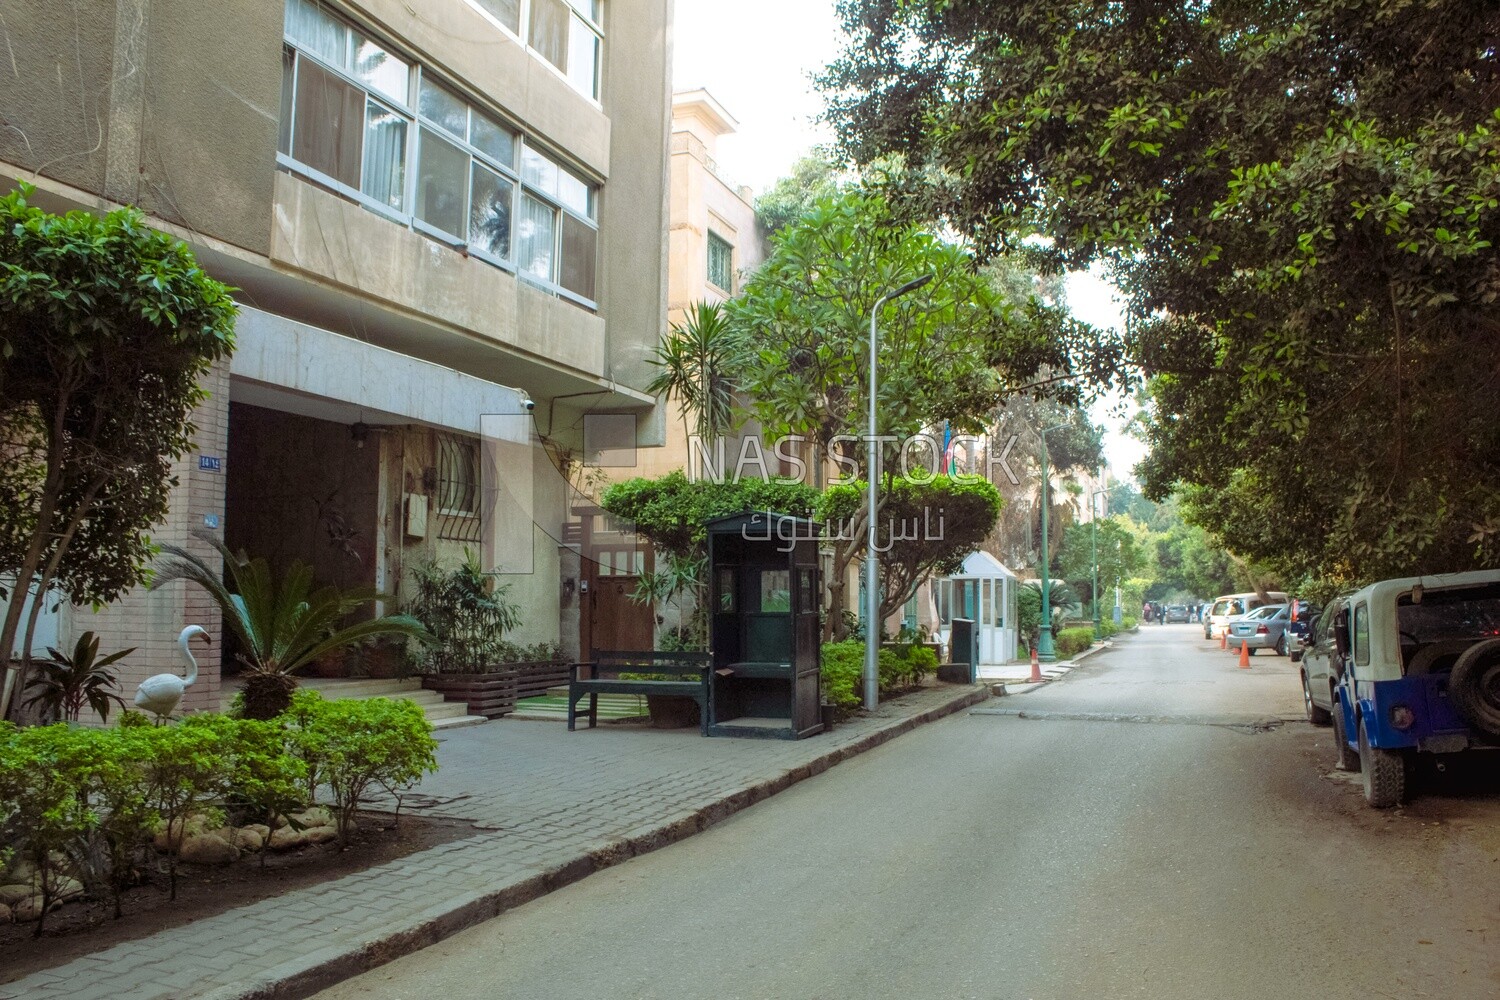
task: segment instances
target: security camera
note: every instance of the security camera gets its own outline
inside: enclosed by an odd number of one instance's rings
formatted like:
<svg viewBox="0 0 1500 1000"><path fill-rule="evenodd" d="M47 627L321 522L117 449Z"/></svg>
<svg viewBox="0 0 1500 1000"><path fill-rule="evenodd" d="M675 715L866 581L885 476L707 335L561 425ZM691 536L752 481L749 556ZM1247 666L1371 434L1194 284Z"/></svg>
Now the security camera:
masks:
<svg viewBox="0 0 1500 1000"><path fill-rule="evenodd" d="M536 406L535 402L529 398L524 398L522 401L523 408L528 412L534 411Z"/></svg>

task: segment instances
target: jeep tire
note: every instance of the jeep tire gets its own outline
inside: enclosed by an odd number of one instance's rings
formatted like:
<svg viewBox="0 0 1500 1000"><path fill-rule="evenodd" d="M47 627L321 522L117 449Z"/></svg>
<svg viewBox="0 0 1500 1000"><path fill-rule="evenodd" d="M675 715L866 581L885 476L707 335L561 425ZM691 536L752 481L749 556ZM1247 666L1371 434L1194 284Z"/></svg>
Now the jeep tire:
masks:
<svg viewBox="0 0 1500 1000"><path fill-rule="evenodd" d="M1406 791L1406 765L1405 756L1399 752L1377 748L1370 745L1366 729L1365 720L1361 719L1358 724L1359 759L1365 800L1371 807L1381 809L1397 806L1403 801Z"/></svg>
<svg viewBox="0 0 1500 1000"><path fill-rule="evenodd" d="M1448 685L1448 695L1460 716L1472 727L1476 734L1491 742L1500 743L1500 639L1490 639L1474 644L1460 655L1451 672Z"/></svg>

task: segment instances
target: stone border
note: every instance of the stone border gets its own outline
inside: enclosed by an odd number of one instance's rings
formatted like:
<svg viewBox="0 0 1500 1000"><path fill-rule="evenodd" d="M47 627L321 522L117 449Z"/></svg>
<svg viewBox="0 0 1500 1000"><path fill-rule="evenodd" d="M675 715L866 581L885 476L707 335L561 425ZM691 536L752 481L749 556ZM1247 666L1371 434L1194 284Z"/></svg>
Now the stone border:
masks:
<svg viewBox="0 0 1500 1000"><path fill-rule="evenodd" d="M702 831L744 809L914 729L973 707L989 698L989 688L982 686L963 691L943 704L891 722L842 747L830 750L781 774L738 790L690 813L660 823L644 825L625 837L603 842L569 860L499 888L478 892L414 914L410 926L356 948L328 947L267 970L252 987L229 986L201 995L206 1000L301 1000L335 984L432 945L455 934L610 867L670 845Z"/></svg>

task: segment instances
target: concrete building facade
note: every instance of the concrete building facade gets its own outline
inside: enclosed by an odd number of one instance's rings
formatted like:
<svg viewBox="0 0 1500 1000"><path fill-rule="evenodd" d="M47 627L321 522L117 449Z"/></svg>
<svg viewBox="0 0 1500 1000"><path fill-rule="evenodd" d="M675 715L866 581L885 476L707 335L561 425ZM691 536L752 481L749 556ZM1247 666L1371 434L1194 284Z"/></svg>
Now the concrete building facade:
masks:
<svg viewBox="0 0 1500 1000"><path fill-rule="evenodd" d="M297 558L313 564L320 582L375 586L400 601L410 567L426 558L451 563L473 550L507 582L524 615L518 642L558 641L569 486L558 468L585 451L587 418L606 414L642 448L661 445L665 428L657 401L643 390L666 315L671 0L271 0L108 0L59 6L52 0L0 0L11 78L0 92L0 172L37 185L36 202L53 211L139 205L153 224L188 241L208 272L238 289L237 353L210 376L192 453L180 460L171 517L154 537L213 557L202 531L281 564ZM186 624L205 624L222 650L218 618L198 594L177 583L154 593L133 593L101 612L67 608L49 628L64 642L87 628L101 633L104 648L138 645L121 678L128 692L139 678L176 666L175 635ZM217 671L208 668L184 704L191 709L217 705Z"/></svg>

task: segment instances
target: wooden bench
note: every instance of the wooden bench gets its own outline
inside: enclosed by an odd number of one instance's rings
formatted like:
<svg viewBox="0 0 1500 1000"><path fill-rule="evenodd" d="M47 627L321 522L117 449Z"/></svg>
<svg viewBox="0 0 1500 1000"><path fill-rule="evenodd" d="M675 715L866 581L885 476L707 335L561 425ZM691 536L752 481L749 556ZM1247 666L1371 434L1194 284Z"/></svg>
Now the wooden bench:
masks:
<svg viewBox="0 0 1500 1000"><path fill-rule="evenodd" d="M586 695L589 699L588 717L590 729L597 725L598 694L614 694L659 695L689 697L696 701L700 710L700 729L705 736L708 731L711 654L698 652L596 651L590 661L573 664L569 680L567 725L569 731L574 731L578 702ZM600 674L618 675L622 673L670 675L679 679L668 680L624 679L617 676L604 677ZM580 676L586 668L590 677Z"/></svg>

